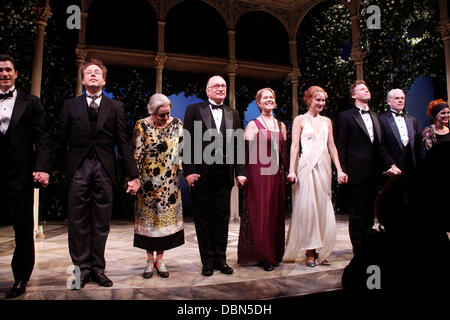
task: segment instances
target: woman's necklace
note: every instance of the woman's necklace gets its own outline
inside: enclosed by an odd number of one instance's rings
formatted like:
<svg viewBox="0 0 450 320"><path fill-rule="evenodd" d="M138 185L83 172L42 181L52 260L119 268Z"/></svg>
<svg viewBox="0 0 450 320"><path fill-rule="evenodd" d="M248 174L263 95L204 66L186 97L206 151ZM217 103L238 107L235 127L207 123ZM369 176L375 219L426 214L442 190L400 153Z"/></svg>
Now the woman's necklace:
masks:
<svg viewBox="0 0 450 320"><path fill-rule="evenodd" d="M270 130L265 120L264 119L264 115L262 112L261 117L261 118L267 130L270 131ZM271 113L270 116L272 118L273 126L273 131L277 130L276 129L275 119Z"/></svg>
<svg viewBox="0 0 450 320"><path fill-rule="evenodd" d="M270 141L271 146L274 150L277 155L278 153L278 139L273 139L268 126L264 119L263 114L261 114L261 118L266 128L271 136ZM272 114L271 115L273 122L274 129L272 130L275 131L276 129L276 124L275 119Z"/></svg>
<svg viewBox="0 0 450 320"><path fill-rule="evenodd" d="M435 123L434 125L434 129L435 133L442 135L447 134L449 132L447 127L445 126L443 126L439 128L438 127Z"/></svg>

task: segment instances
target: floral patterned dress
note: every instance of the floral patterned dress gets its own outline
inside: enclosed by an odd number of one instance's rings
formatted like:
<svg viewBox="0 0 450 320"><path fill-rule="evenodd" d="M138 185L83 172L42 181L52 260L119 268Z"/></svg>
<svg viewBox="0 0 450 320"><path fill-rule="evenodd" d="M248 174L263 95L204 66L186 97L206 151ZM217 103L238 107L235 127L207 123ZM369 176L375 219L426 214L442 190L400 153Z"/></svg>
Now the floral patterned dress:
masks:
<svg viewBox="0 0 450 320"><path fill-rule="evenodd" d="M134 155L140 175L141 188L138 193L135 205L135 227L134 246L140 248L151 251L164 251L184 244L184 231L181 194L179 181L182 159L183 133L183 127L180 119L175 118L166 128L156 128L144 118L136 122L134 133L134 140L135 150Z"/></svg>

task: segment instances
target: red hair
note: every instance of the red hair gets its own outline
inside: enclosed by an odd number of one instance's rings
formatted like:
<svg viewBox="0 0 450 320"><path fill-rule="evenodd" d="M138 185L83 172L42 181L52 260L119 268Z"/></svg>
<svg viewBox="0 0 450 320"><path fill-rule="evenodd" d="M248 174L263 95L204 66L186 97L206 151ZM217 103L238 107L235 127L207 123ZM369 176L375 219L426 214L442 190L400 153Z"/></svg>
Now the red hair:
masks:
<svg viewBox="0 0 450 320"><path fill-rule="evenodd" d="M447 104L448 106L447 102L442 99L438 99L431 101L428 105L427 110L427 114L431 116L433 116L433 109L438 105L442 103Z"/></svg>
<svg viewBox="0 0 450 320"><path fill-rule="evenodd" d="M306 103L308 107L310 103L315 94L320 92L324 94L326 100L328 97L328 96L325 90L319 86L312 86L308 88L304 93L303 99L305 103Z"/></svg>

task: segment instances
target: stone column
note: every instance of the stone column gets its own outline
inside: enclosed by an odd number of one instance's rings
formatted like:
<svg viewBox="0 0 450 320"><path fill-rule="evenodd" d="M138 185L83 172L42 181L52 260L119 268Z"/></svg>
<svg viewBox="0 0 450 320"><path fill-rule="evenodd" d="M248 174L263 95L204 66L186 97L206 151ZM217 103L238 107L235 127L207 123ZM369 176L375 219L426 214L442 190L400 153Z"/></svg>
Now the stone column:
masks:
<svg viewBox="0 0 450 320"><path fill-rule="evenodd" d="M356 69L356 76L357 80L363 80L363 61L365 54L362 49L360 43L360 21L359 17L356 13L355 15L351 16L352 28L352 37L353 45L352 49L351 56L354 61Z"/></svg>
<svg viewBox="0 0 450 320"><path fill-rule="evenodd" d="M52 14L48 1L47 0L43 6L34 8L36 16L36 20L37 32L35 40L35 48L32 72L31 94L40 97L42 76L43 53L45 29L47 25L47 21L51 18ZM39 189L34 189L34 196L33 213L34 221L34 238L44 238L43 227L39 225Z"/></svg>
<svg viewBox="0 0 450 320"><path fill-rule="evenodd" d="M438 31L440 31L442 35L442 40L444 44L445 56L446 77L447 89L447 99L449 99L450 95L450 23L448 23L444 26L442 26L438 27Z"/></svg>
<svg viewBox="0 0 450 320"><path fill-rule="evenodd" d="M299 83L298 79L301 74L300 73L298 65L297 46L297 40L289 40L290 55L290 59L292 70L288 75L290 79L292 87L292 120L298 115L298 85Z"/></svg>
<svg viewBox="0 0 450 320"><path fill-rule="evenodd" d="M156 76L155 93L162 93L162 74L164 67L165 61L167 60L167 56L165 54L164 50L165 43L164 45L165 29L165 21L158 21L158 52L155 58L156 63L155 67L156 71Z"/></svg>
<svg viewBox="0 0 450 320"><path fill-rule="evenodd" d="M162 73L164 68L164 64L167 59L167 56L163 53L157 53L159 54L155 57L156 65L155 67L156 71L156 80L155 93L162 93Z"/></svg>
<svg viewBox="0 0 450 320"><path fill-rule="evenodd" d="M448 7L447 0L439 0L440 17L439 26L437 29L441 34L444 46L445 58L446 75L447 91L447 99L450 99L450 24L448 14Z"/></svg>
<svg viewBox="0 0 450 320"><path fill-rule="evenodd" d="M298 68L294 68L288 75L290 79L292 88L292 119L294 119L298 114L298 110L299 106L298 101L298 86L299 82L298 78L299 78L301 74Z"/></svg>
<svg viewBox="0 0 450 320"><path fill-rule="evenodd" d="M76 75L77 73L76 86L76 96L80 96L82 93L83 89L82 85L81 72L81 68L85 62L87 57L87 51L82 49L77 48L75 51L76 51L76 60L77 68Z"/></svg>
<svg viewBox="0 0 450 320"><path fill-rule="evenodd" d="M226 71L228 75L229 79L228 84L229 89L228 93L229 99L229 106L234 109L236 109L236 94L235 83L237 72L237 62L235 54L235 30L228 30L228 47L229 63L226 67ZM230 222L236 223L240 221L239 216L239 188L235 185L234 185L231 192L230 205Z"/></svg>
<svg viewBox="0 0 450 320"><path fill-rule="evenodd" d="M36 24L37 28L37 32L35 40L35 48L33 64L32 75L31 94L40 97L41 85L42 74L43 52L44 41L45 29L47 25L47 21L51 18L52 14L50 7L47 0L46 6L40 7L35 8L35 12L37 17Z"/></svg>

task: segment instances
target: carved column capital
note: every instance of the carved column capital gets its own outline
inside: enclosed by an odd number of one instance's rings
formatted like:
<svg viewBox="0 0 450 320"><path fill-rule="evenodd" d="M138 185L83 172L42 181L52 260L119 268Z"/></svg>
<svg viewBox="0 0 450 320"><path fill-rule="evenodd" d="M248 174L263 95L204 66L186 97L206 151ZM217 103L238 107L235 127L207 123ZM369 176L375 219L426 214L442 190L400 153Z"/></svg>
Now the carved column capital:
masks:
<svg viewBox="0 0 450 320"><path fill-rule="evenodd" d="M298 79L301 75L301 73L298 68L294 68L288 75L289 78L292 84L297 83L298 85Z"/></svg>
<svg viewBox="0 0 450 320"><path fill-rule="evenodd" d="M83 50L83 49L76 48L75 50L76 56L76 61L81 64L85 62L87 57L87 50Z"/></svg>
<svg viewBox="0 0 450 320"><path fill-rule="evenodd" d="M448 40L450 37L450 23L445 24L447 25L442 25L437 27L436 30L440 32L443 41Z"/></svg>
<svg viewBox="0 0 450 320"><path fill-rule="evenodd" d="M229 63L225 68L228 75L231 76L236 76L238 67L236 63Z"/></svg>
<svg viewBox="0 0 450 320"><path fill-rule="evenodd" d="M47 21L51 18L52 14L51 9L49 4L47 2L46 6L40 7L34 7L33 10L36 15L37 18L36 23L39 26L47 27Z"/></svg>
<svg viewBox="0 0 450 320"><path fill-rule="evenodd" d="M363 64L363 60L366 54L360 47L356 47L358 48L353 48L351 53L351 57L354 61L356 65Z"/></svg>
<svg viewBox="0 0 450 320"><path fill-rule="evenodd" d="M164 65L166 60L167 60L167 56L163 53L158 53L155 57L156 64L155 68L158 70L160 70L164 69Z"/></svg>

